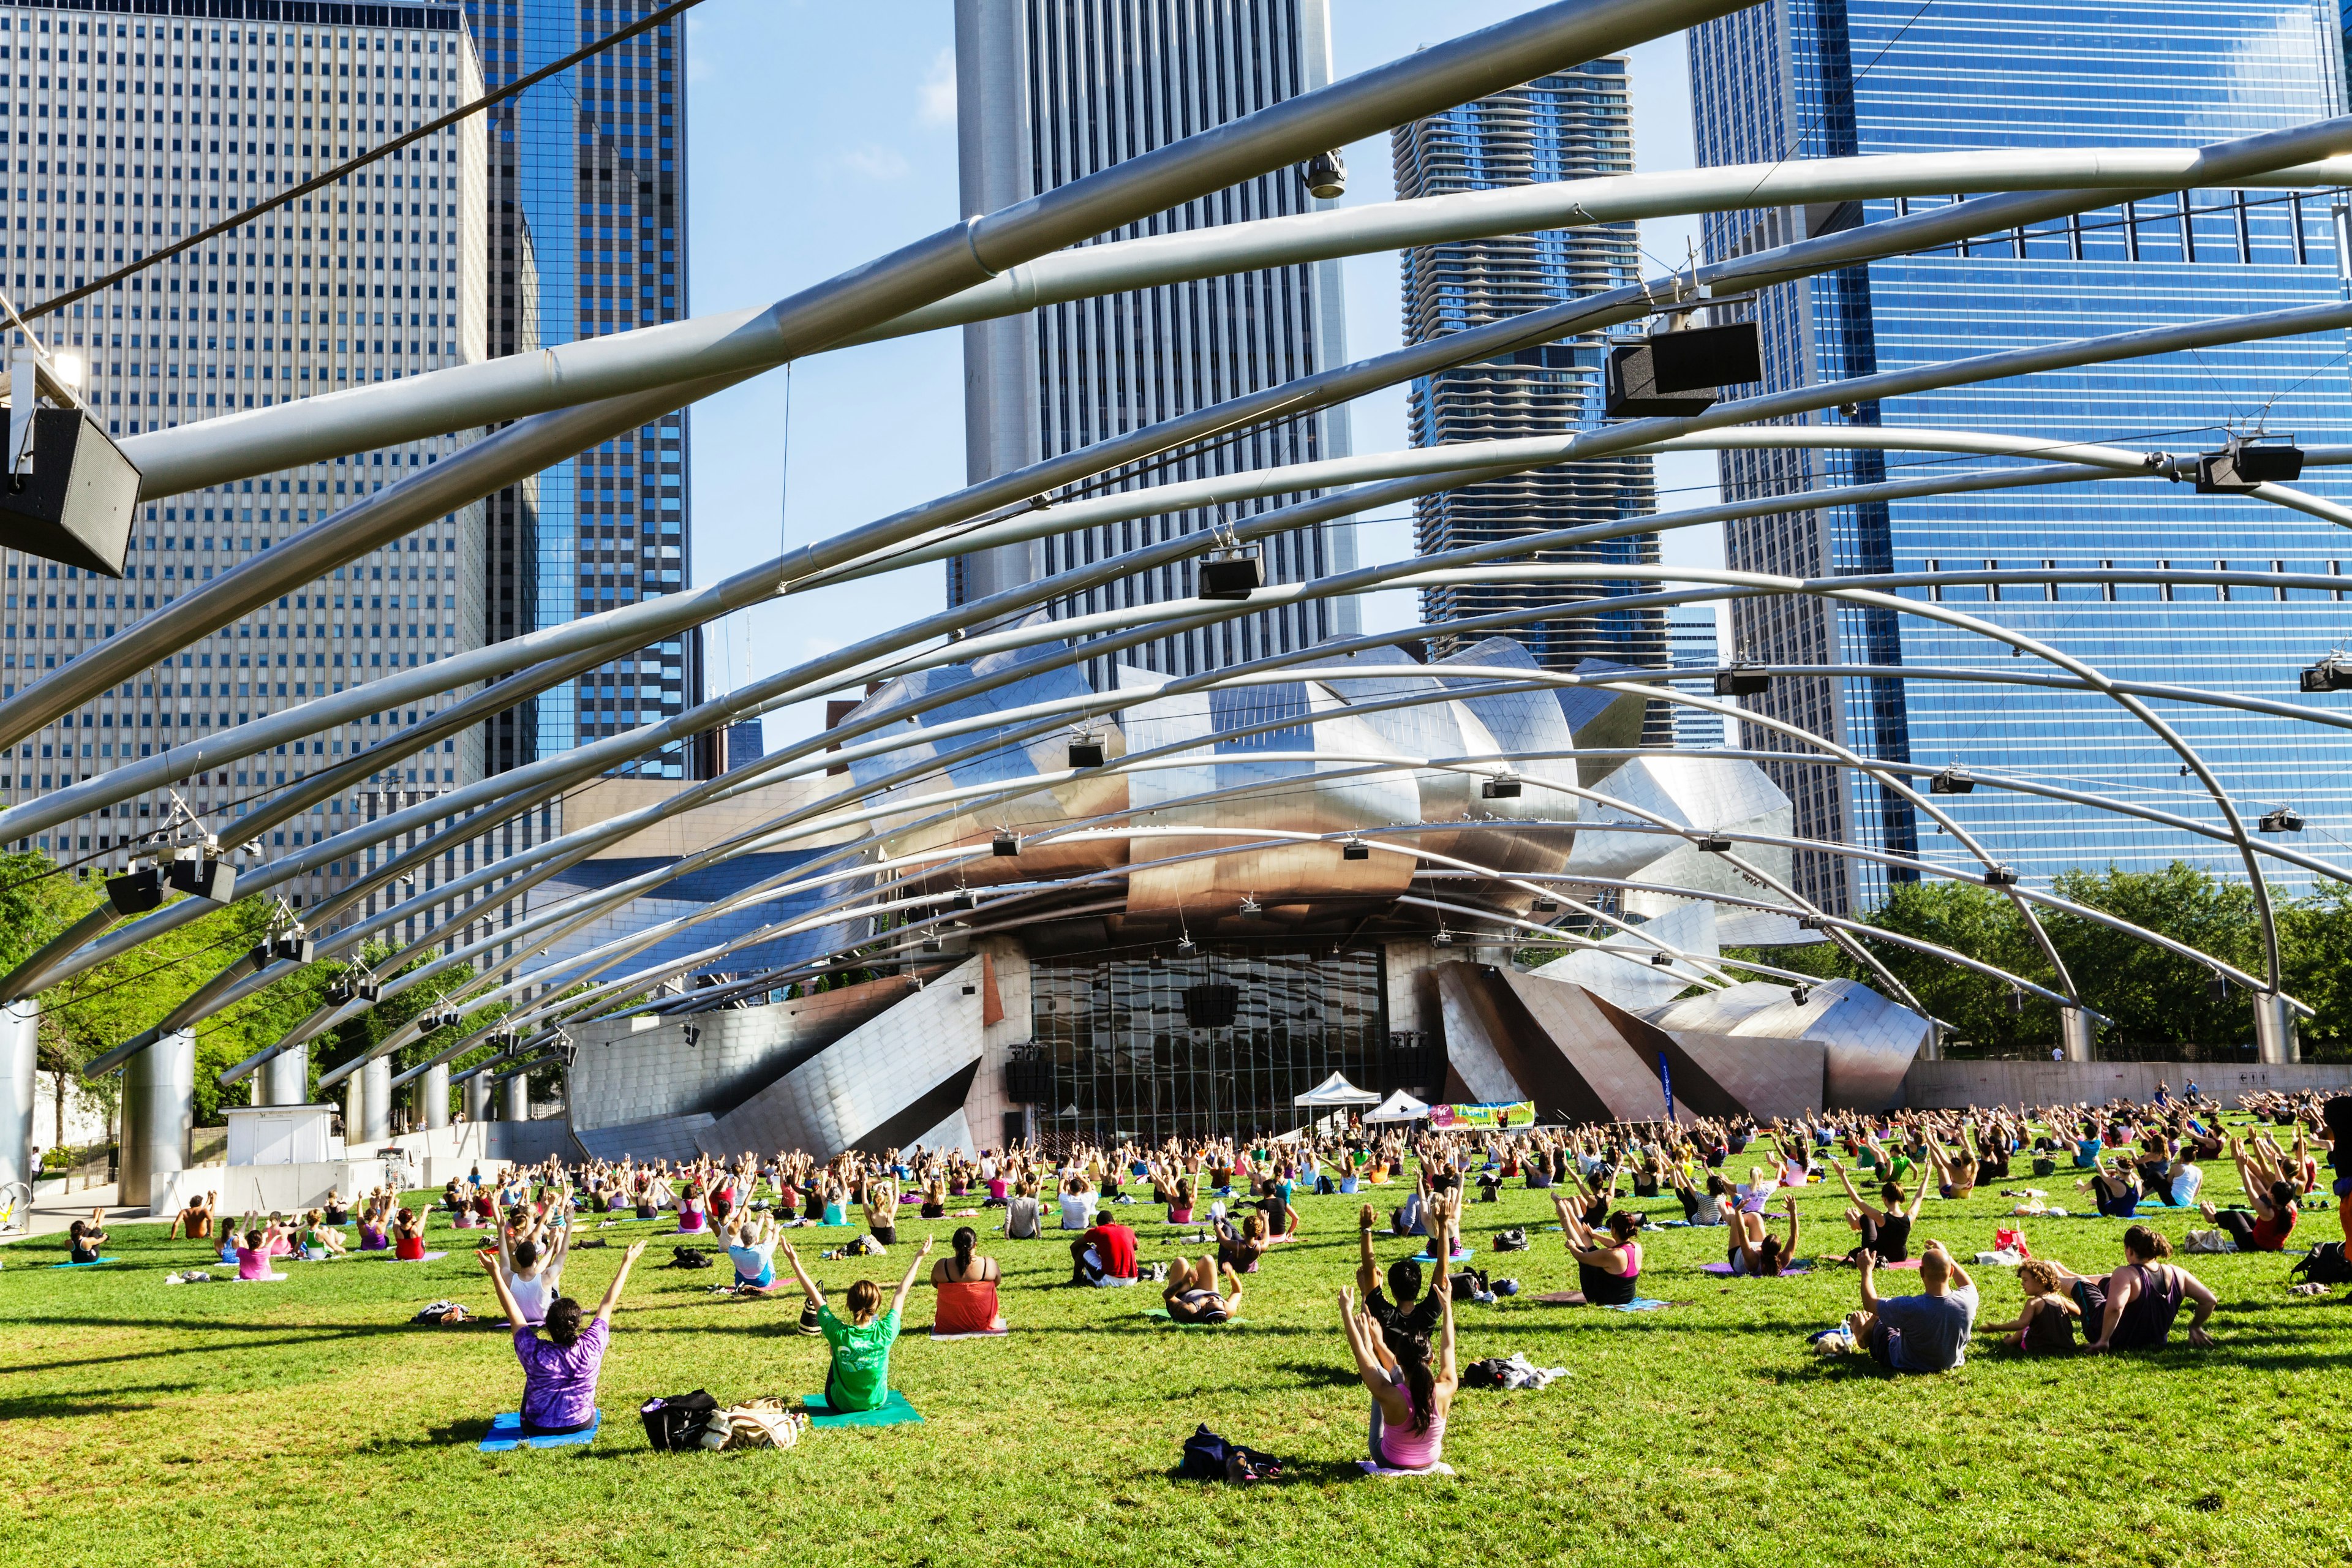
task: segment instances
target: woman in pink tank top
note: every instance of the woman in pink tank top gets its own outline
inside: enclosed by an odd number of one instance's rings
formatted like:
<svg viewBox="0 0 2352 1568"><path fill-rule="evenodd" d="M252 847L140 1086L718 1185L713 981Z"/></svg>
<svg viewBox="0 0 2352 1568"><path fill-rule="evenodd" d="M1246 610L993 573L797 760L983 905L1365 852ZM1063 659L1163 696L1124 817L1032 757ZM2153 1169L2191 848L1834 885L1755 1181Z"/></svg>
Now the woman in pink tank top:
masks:
<svg viewBox="0 0 2352 1568"><path fill-rule="evenodd" d="M1426 1337L1410 1328L1400 1314L1393 1331L1358 1305L1349 1288L1339 1291L1343 1324L1361 1379L1374 1404L1374 1416L1369 1447L1371 1463L1385 1469L1424 1470L1441 1463L1446 1418L1458 1384L1452 1294L1442 1283L1433 1293L1441 1304L1440 1335L1433 1352Z"/></svg>

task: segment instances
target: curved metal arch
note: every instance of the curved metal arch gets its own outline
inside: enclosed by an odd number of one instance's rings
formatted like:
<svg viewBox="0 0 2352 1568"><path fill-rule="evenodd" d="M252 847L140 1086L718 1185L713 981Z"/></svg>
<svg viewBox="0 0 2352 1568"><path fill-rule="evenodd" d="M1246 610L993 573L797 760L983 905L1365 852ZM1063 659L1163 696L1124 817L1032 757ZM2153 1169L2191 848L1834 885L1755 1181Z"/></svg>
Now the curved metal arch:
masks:
<svg viewBox="0 0 2352 1568"><path fill-rule="evenodd" d="M1416 562L1416 566L1418 566L1418 562ZM1950 574L1948 574L1948 576L1950 576ZM2274 578L2272 578L2272 581L2274 581ZM2324 585L2324 583L2321 584Z"/></svg>
<svg viewBox="0 0 2352 1568"><path fill-rule="evenodd" d="M512 454L538 454L533 468L667 409L663 397L689 400L728 384L724 375L557 415L541 415L475 445L440 468L406 480L234 571L80 659L0 703L0 743L11 743L146 663L150 647L241 615L288 585L352 558L384 538L511 481ZM1279 413L1287 417L1437 369L1575 330L1650 313L1655 297L1647 282L1460 334L1204 409L990 481L804 549L779 563L779 580L814 571L940 521L961 521L1066 483ZM2009 195L1984 197L1698 268L1695 280L1719 292L1727 282L1755 283L1829 269L1893 249L1915 248L2110 202L2110 193L2074 191L2046 196ZM2200 148L2193 160L2200 184L2224 182L2308 157L2343 152L2347 122L2328 121ZM794 299L870 302L886 266L866 268ZM1080 186L1114 189L1113 175L1136 175L1139 160L1054 193L1058 202ZM2261 331L2292 331L2274 312ZM1651 421L1641 431L1651 437L1672 433ZM1325 100L1337 87L1293 101ZM1182 142L1160 153L1181 158Z"/></svg>

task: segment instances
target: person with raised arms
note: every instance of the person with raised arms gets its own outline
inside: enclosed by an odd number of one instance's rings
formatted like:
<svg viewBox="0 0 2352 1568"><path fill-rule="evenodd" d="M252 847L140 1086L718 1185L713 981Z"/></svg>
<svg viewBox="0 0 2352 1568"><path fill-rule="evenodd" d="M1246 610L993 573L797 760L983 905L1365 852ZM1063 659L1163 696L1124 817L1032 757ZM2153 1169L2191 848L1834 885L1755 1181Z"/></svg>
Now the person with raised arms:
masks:
<svg viewBox="0 0 2352 1568"><path fill-rule="evenodd" d="M1555 1193L1554 1199L1569 1255L1578 1264L1579 1286L1573 1299L1546 1298L1568 1305L1622 1306L1635 1301L1643 1250L1637 1238L1642 1225L1639 1215L1619 1209L1609 1215L1605 1235L1589 1226L1565 1193Z"/></svg>
<svg viewBox="0 0 2352 1568"><path fill-rule="evenodd" d="M551 1436L583 1430L596 1423L595 1394L609 1338L611 1316L621 1297L631 1268L647 1244L641 1238L630 1245L593 1317L583 1329L578 1301L560 1296L547 1305L543 1340L508 1285L504 1260L499 1250L485 1248L477 1253L509 1322L514 1324L513 1343L526 1380L520 1411L523 1436Z"/></svg>
<svg viewBox="0 0 2352 1568"><path fill-rule="evenodd" d="M1846 1261L1860 1263L1867 1254L1879 1263L1906 1262L1910 1235L1928 1188L1924 1179L1906 1207L1904 1189L1899 1181L1890 1176L1881 1184L1880 1194L1884 1207L1874 1206L1861 1198L1849 1173L1843 1165L1833 1165L1850 1202L1844 1215L1849 1226L1861 1234L1862 1241L1845 1256Z"/></svg>
<svg viewBox="0 0 2352 1568"><path fill-rule="evenodd" d="M1882 1299L1876 1291L1877 1256L1865 1250L1861 1257L1861 1310L1849 1316L1846 1326L1856 1346L1869 1353L1881 1366L1896 1373L1935 1373L1957 1369L1964 1364L1966 1349L1978 1311L1978 1294L1972 1279L1939 1240L1930 1240L1920 1258L1921 1294Z"/></svg>
<svg viewBox="0 0 2352 1568"><path fill-rule="evenodd" d="M835 1412L877 1410L888 1400L888 1356L899 1332L904 1304L924 1260L933 1249L935 1238L928 1237L910 1262L887 1311L882 1310L881 1287L868 1278L851 1284L844 1299L851 1315L846 1321L835 1315L789 1240L778 1242L809 1300L817 1308L819 1328L832 1351L824 1397L828 1407Z"/></svg>
<svg viewBox="0 0 2352 1568"><path fill-rule="evenodd" d="M1385 1470L1426 1471L1442 1463L1445 1426L1459 1382L1451 1292L1440 1290L1439 1338L1433 1351L1428 1337L1416 1333L1400 1337L1388 1334L1370 1313L1360 1310L1351 1290L1343 1286L1337 1294L1344 1331L1360 1379L1373 1404L1367 1451L1373 1465Z"/></svg>

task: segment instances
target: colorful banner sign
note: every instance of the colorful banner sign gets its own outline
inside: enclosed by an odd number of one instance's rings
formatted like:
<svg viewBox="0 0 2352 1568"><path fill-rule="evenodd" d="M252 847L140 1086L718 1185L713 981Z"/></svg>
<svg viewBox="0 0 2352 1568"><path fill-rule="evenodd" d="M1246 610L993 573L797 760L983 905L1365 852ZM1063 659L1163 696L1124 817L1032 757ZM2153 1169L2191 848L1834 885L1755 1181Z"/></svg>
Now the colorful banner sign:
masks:
<svg viewBox="0 0 2352 1568"><path fill-rule="evenodd" d="M1533 1125L1535 1115L1533 1101L1522 1100L1510 1102L1488 1102L1471 1104L1439 1104L1432 1107L1430 1120L1433 1127L1441 1130L1459 1130L1526 1128Z"/></svg>

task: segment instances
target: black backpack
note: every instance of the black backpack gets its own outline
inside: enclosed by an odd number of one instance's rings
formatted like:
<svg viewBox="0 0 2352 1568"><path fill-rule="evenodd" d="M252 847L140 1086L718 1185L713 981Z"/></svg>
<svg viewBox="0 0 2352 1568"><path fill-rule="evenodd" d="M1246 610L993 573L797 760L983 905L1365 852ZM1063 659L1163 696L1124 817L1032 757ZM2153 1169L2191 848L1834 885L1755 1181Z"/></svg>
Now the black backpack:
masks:
<svg viewBox="0 0 2352 1568"><path fill-rule="evenodd" d="M657 1451L683 1451L696 1447L704 1423L717 1408L716 1398L704 1390L699 1389L678 1396L656 1397L641 1406L640 1415L651 1447Z"/></svg>
<svg viewBox="0 0 2352 1568"><path fill-rule="evenodd" d="M1529 1245L1526 1231L1520 1227L1511 1227L1496 1232L1491 1245L1496 1252L1515 1252L1527 1250Z"/></svg>
<svg viewBox="0 0 2352 1568"><path fill-rule="evenodd" d="M695 1269L713 1267L711 1258L706 1249L697 1247L681 1245L673 1247L673 1261L667 1267L675 1268Z"/></svg>
<svg viewBox="0 0 2352 1568"><path fill-rule="evenodd" d="M2297 1262L2290 1271L2291 1279L2327 1286L2352 1283L2352 1260L2347 1259L2344 1242L2324 1242L2314 1247L2306 1257Z"/></svg>

